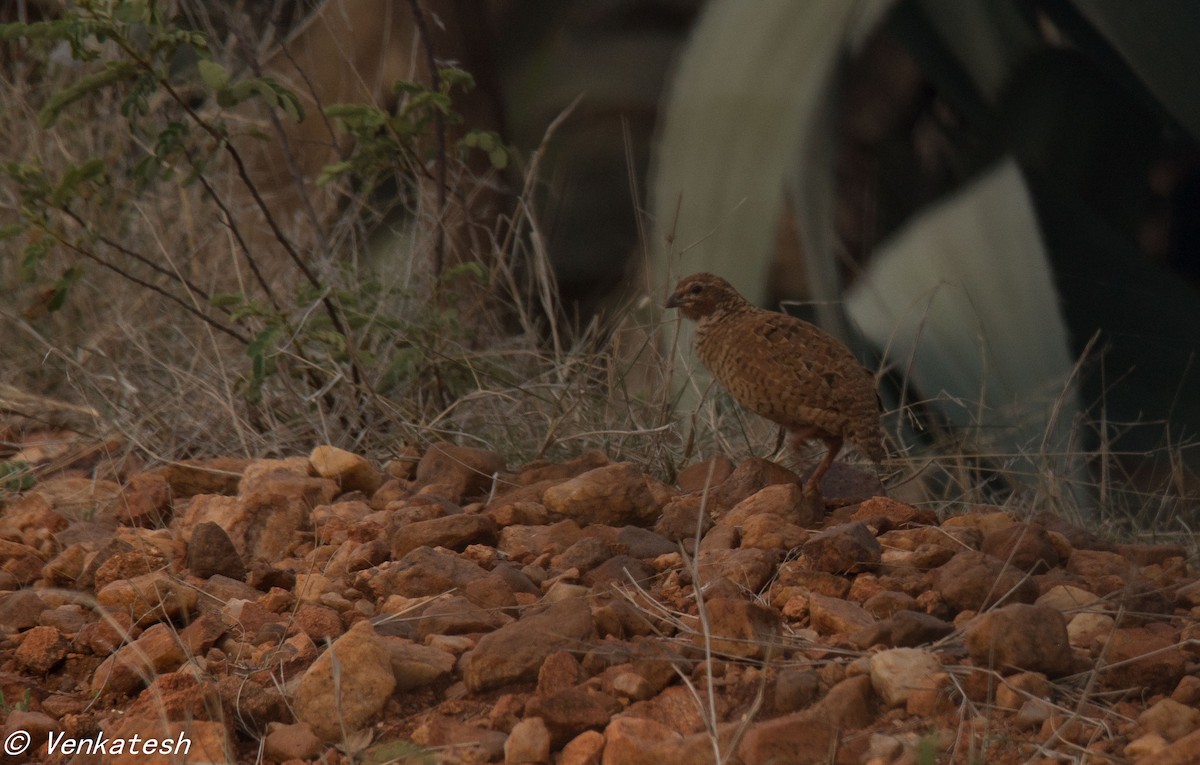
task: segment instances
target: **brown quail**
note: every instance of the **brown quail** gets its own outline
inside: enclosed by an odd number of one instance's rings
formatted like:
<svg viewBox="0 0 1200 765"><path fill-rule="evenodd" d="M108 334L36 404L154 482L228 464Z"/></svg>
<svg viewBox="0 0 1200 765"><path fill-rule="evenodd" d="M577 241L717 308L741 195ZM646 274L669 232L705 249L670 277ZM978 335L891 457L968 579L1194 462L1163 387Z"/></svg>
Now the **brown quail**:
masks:
<svg viewBox="0 0 1200 765"><path fill-rule="evenodd" d="M813 494L846 440L877 464L885 457L881 431L879 403L873 375L862 367L842 343L813 324L782 313L764 310L750 304L723 278L707 273L697 273L680 280L665 307L679 309L683 316L696 322L696 350L700 360L739 403L760 415L786 428L791 446L797 449L809 440L821 440L829 450L803 488Z"/></svg>

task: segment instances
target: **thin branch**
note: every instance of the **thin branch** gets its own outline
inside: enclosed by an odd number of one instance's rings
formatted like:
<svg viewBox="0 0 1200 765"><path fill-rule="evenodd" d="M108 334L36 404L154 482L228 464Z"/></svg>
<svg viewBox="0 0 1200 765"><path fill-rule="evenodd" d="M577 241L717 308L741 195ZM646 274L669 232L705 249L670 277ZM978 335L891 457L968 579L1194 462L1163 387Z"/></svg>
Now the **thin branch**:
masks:
<svg viewBox="0 0 1200 765"><path fill-rule="evenodd" d="M50 235L59 243L68 249L90 260L139 286L156 293L175 303L207 324L246 345L250 344L250 339L236 330L221 323L193 306L186 301L159 286L144 280L118 267L102 258L98 255L71 242L55 232L47 230Z"/></svg>
<svg viewBox="0 0 1200 765"><path fill-rule="evenodd" d="M434 109L435 136L437 155L436 178L437 200L437 233L433 271L436 284L443 271L445 260L445 217L447 206L446 180L447 168L446 143L446 128L444 116L441 111ZM432 39L419 0L409 0L415 22L426 56L426 62L430 72L431 90L438 93L441 89L441 80L432 43Z"/></svg>

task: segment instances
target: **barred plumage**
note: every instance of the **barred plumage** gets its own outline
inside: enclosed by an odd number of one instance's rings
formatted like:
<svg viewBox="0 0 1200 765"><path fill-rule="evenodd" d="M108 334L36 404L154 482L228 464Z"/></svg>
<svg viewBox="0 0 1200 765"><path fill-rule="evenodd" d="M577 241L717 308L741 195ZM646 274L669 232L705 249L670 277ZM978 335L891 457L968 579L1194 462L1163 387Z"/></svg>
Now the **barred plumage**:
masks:
<svg viewBox="0 0 1200 765"><path fill-rule="evenodd" d="M785 427L794 448L816 438L830 449L805 486L814 491L846 440L876 464L885 459L875 379L841 342L811 323L782 313L764 310L750 304L725 280L709 273L697 273L681 280L665 306L679 309L685 317L696 322L696 351L701 361L739 403L758 414Z"/></svg>

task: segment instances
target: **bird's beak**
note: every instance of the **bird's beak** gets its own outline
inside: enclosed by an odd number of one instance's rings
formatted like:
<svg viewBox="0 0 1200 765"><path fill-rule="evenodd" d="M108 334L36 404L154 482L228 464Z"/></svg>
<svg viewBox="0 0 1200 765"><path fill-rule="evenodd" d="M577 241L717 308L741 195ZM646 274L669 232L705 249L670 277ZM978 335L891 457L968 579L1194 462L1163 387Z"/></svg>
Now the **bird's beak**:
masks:
<svg viewBox="0 0 1200 765"><path fill-rule="evenodd" d="M678 297L678 295L673 293L668 299L664 307L669 309L672 308L676 308L680 307L681 303Z"/></svg>

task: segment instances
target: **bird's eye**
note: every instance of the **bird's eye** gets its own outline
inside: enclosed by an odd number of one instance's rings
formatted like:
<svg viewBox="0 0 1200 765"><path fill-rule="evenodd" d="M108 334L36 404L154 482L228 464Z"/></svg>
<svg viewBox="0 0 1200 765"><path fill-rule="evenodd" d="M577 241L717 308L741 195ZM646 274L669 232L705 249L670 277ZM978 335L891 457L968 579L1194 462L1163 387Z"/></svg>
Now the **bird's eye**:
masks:
<svg viewBox="0 0 1200 765"><path fill-rule="evenodd" d="M689 291L691 294L696 295L700 294L703 290L703 285L697 284L691 287Z"/></svg>

